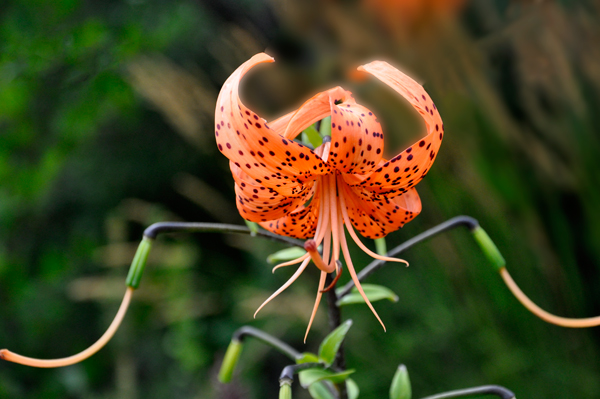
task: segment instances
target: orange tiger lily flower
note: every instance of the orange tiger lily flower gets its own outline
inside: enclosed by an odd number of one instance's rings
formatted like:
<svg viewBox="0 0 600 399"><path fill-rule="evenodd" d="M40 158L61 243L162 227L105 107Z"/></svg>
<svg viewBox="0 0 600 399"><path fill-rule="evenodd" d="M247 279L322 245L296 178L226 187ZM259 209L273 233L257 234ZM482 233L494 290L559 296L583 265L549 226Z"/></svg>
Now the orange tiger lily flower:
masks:
<svg viewBox="0 0 600 399"><path fill-rule="evenodd" d="M235 183L238 210L244 219L259 223L263 228L278 234L308 240L305 247L308 253L298 259L278 265L274 268L301 263L300 267L287 282L261 305L257 311L285 289L304 271L311 259L321 271L318 292L307 330L307 335L321 299L327 273L336 271L341 250L348 270L359 292L385 330L385 326L362 289L351 260L344 231L344 226L359 247L374 258L390 261L406 261L377 255L362 244L354 230L369 238L380 238L398 229L421 212L421 202L414 187L427 173L436 156L443 137L443 124L435 104L421 86L412 79L385 62L375 61L357 68L376 77L409 101L425 120L426 136L389 160L383 159L384 137L381 127L373 113L355 102L350 92L338 87L319 93L307 101L297 110L269 123L245 106L239 99L239 83L244 74L257 64L275 61L269 55L260 52L242 65L225 82L218 97L215 118L217 147L229 160ZM305 128L331 115L331 138L314 150L294 140ZM323 243L322 258L316 248Z"/></svg>

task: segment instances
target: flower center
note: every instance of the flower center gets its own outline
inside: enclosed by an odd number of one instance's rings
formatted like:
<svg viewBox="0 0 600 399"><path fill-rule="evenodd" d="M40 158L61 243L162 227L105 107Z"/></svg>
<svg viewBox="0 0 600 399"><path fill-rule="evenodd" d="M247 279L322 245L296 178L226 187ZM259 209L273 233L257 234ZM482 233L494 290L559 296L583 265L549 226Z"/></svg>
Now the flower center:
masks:
<svg viewBox="0 0 600 399"><path fill-rule="evenodd" d="M273 270L286 266L301 263L300 266L289 280L266 300L257 310L255 314L280 293L292 284L306 268L311 259L321 274L316 298L305 336L305 340L313 322L324 290L327 274L337 270L337 275L334 281L326 290L332 289L341 272L341 262L338 267L341 251L350 275L362 297L385 330L385 326L365 294L352 263L345 235L344 225L352 238L361 249L375 259L407 263L403 260L382 256L371 251L362 243L356 234L347 211L346 197L351 198L351 188L345 182L340 171L334 169L332 173L319 176L316 180L312 202L319 202L318 218L314 239L307 240L304 247L308 253L294 260L277 265ZM330 143L329 136L325 136L323 144L314 151L325 163L330 155ZM319 252L318 247L323 244L322 257Z"/></svg>

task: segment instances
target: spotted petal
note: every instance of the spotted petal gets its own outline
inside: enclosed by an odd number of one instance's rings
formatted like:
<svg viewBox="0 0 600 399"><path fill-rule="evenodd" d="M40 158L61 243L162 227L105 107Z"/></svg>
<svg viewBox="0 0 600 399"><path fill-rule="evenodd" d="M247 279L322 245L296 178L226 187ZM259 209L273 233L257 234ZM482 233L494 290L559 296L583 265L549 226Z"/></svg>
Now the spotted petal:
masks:
<svg viewBox="0 0 600 399"><path fill-rule="evenodd" d="M321 203L320 190L316 190L311 202L308 206L301 205L294 211L274 220L258 223L264 228L276 234L288 236L300 239L306 239L314 237L317 226Z"/></svg>
<svg viewBox="0 0 600 399"><path fill-rule="evenodd" d="M257 183L232 162L230 162L230 168L235 181L236 203L239 212L244 219L255 222L263 222L271 220L278 219L302 206L308 200L312 194L313 181L306 184L309 189L304 191L304 195L293 197L285 197L273 189Z"/></svg>
<svg viewBox="0 0 600 399"><path fill-rule="evenodd" d="M331 134L332 138L330 153L328 162L333 168L346 173L352 173L363 174L372 172L374 168L381 160L383 149L383 136L381 127L373 113L366 108L356 103L352 100L338 105L332 104Z"/></svg>
<svg viewBox="0 0 600 399"><path fill-rule="evenodd" d="M390 233L399 229L419 214L421 210L421 202L418 193L414 188L401 195L392 198L382 195L376 199L359 198L347 184L341 184L341 190L349 217L352 224L363 236L374 239L383 237Z"/></svg>
<svg viewBox="0 0 600 399"><path fill-rule="evenodd" d="M383 148L383 135L380 125L371 111L355 102L350 93L340 87L337 87L317 94L303 104L299 109L276 120L271 123L275 130L284 131L283 136L287 138L293 139L303 130L315 122L331 115L331 150L327 161L330 167L346 173L357 173L362 174L371 172L381 159Z"/></svg>
<svg viewBox="0 0 600 399"><path fill-rule="evenodd" d="M413 187L426 175L438 152L443 137L444 127L437 108L422 86L409 77L385 62L375 61L358 68L372 74L407 99L411 104L421 115L425 122L427 133L425 137L418 141L390 160L379 165L371 175L354 184L360 195L366 198L375 198L380 195L386 195L390 198L408 191Z"/></svg>
<svg viewBox="0 0 600 399"><path fill-rule="evenodd" d="M303 196L310 186L304 183L313 180L315 175L329 172L328 168L316 154L301 144L285 138L270 128L262 118L243 105L239 97L239 83L244 74L257 64L265 62L273 62L272 57L262 53L256 55L237 69L228 79L223 86L217 100L215 124L216 128L215 133L219 150L233 162L239 168L257 183L270 188L287 197Z"/></svg>

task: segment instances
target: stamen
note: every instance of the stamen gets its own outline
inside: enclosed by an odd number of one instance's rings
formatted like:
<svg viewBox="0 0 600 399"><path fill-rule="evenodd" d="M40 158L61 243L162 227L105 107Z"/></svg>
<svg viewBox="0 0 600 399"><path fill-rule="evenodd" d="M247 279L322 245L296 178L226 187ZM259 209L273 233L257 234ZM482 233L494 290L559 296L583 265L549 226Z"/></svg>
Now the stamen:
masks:
<svg viewBox="0 0 600 399"><path fill-rule="evenodd" d="M366 247L360 240L357 236L351 223L347 210L345 200L343 195L339 195L341 206L340 205L341 211L347 230L354 241L361 249L373 258L385 261L398 262L404 263L408 266L409 265L407 261L402 259L389 257L380 255L373 252Z"/></svg>
<svg viewBox="0 0 600 399"><path fill-rule="evenodd" d="M329 273L333 272L334 268L325 264L320 254L319 254L316 242L312 239L308 239L304 244L304 248L310 256L314 264L322 271Z"/></svg>
<svg viewBox="0 0 600 399"><path fill-rule="evenodd" d="M385 332L386 331L386 327L375 310L371 303L364 292L364 291L357 276L356 272L353 266L346 240L344 234L340 235L341 241L341 246L344 257L345 258L347 267L352 279L354 282L357 289L365 301L368 306L382 326ZM344 228L341 225L340 228Z"/></svg>
<svg viewBox="0 0 600 399"><path fill-rule="evenodd" d="M340 223L338 212L338 205L336 183L336 176L330 174L328 183L328 187L330 210L330 220L332 232L333 244L333 259L339 259L339 254L340 250L339 245L340 239L340 235L344 235L343 227Z"/></svg>
<svg viewBox="0 0 600 399"><path fill-rule="evenodd" d="M326 233L327 228L329 227L327 218L321 216L318 219L314 239L316 242L317 246L320 245L322 240ZM323 178L319 178L317 182L317 190L315 195L319 194L323 197L320 202L322 206L322 210L319 210L320 215L324 215L329 213L329 206L328 202L323 200L326 198L326 192L323 188L324 184Z"/></svg>
<svg viewBox="0 0 600 399"><path fill-rule="evenodd" d="M290 286L300 275L304 270L308 264L310 259L305 259L297 270L287 282L283 285L266 300L261 304L254 314L254 319L258 312L267 304L273 299Z"/></svg>
<svg viewBox="0 0 600 399"><path fill-rule="evenodd" d="M272 271L273 273L279 268L296 264L301 262L308 258L310 255L307 253L296 259L281 263L273 267Z"/></svg>
<svg viewBox="0 0 600 399"><path fill-rule="evenodd" d="M322 272L317 293L317 295L311 316L305 335L305 342L318 308L322 295L321 290L325 283L326 272ZM326 262L330 257L331 241L331 230L328 224L325 233L325 240L323 246L323 258Z"/></svg>
<svg viewBox="0 0 600 399"><path fill-rule="evenodd" d="M508 272L505 267L500 269L500 273L506 284L511 291L520 302L530 311L538 317L549 323L570 328L583 328L599 326L600 324L600 316L577 319L560 317L549 313L538 306L525 295L517 285Z"/></svg>
<svg viewBox="0 0 600 399"><path fill-rule="evenodd" d="M75 355L69 357L56 359L37 359L16 354L6 349L0 350L0 358L12 362L33 367L46 368L52 368L68 366L77 363L86 359L94 354L104 346L113 336L119 327L127 311L134 288L128 287L126 291L118 311L113 321L103 335L91 346L85 350Z"/></svg>
<svg viewBox="0 0 600 399"><path fill-rule="evenodd" d="M314 319L317 312L320 301L322 297L322 290L325 284L326 277L327 273L323 271L322 270L321 274L318 288L317 295L315 302L307 328L306 333L305 331L304 343L306 343L306 340Z"/></svg>
<svg viewBox="0 0 600 399"><path fill-rule="evenodd" d="M314 151L316 155L317 155L326 163L328 159L330 150L331 143L331 139L327 140L328 135L323 138L323 144L317 148Z"/></svg>
<svg viewBox="0 0 600 399"><path fill-rule="evenodd" d="M336 267L336 275L330 285L322 290L320 291L323 293L327 292L334 288L337 282L341 276L342 274L342 270L343 270L341 262L338 259L336 262L337 269Z"/></svg>

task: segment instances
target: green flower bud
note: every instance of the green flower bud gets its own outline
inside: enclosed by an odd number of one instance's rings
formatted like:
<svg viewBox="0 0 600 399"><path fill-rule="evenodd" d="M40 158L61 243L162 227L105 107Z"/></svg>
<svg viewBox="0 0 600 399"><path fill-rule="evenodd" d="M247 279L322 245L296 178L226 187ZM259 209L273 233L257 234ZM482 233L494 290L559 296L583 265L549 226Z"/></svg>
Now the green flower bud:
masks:
<svg viewBox="0 0 600 399"><path fill-rule="evenodd" d="M502 255L494 243L484 229L478 226L472 232L475 239L486 256L491 263L499 270L506 266L506 262Z"/></svg>
<svg viewBox="0 0 600 399"><path fill-rule="evenodd" d="M242 342L236 339L232 339L232 340L226 351L221 368L219 372L218 378L220 382L225 383L230 382L237 363L239 359L243 346Z"/></svg>
<svg viewBox="0 0 600 399"><path fill-rule="evenodd" d="M288 379L282 379L281 381L280 379L280 384L279 399L292 399L292 392L291 385L292 381Z"/></svg>
<svg viewBox="0 0 600 399"><path fill-rule="evenodd" d="M152 244L153 240L147 237L144 237L139 245L133 260L130 267L126 281L126 285L136 290L139 286L140 282Z"/></svg>

